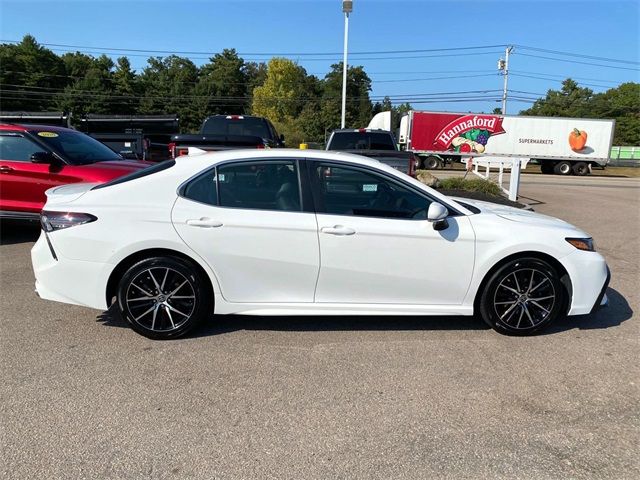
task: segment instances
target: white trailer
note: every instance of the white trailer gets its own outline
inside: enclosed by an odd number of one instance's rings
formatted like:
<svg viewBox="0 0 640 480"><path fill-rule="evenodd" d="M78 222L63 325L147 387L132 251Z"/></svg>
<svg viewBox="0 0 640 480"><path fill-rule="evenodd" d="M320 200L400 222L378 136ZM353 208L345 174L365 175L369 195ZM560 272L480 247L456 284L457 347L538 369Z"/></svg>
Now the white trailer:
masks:
<svg viewBox="0 0 640 480"><path fill-rule="evenodd" d="M605 167L609 159L615 124L615 120L572 118L524 116L508 116L487 114L411 111L401 118L398 137L401 148L410 151L420 158L420 168L437 168L447 163L485 155L527 158L539 162L543 173L587 175L593 166Z"/></svg>

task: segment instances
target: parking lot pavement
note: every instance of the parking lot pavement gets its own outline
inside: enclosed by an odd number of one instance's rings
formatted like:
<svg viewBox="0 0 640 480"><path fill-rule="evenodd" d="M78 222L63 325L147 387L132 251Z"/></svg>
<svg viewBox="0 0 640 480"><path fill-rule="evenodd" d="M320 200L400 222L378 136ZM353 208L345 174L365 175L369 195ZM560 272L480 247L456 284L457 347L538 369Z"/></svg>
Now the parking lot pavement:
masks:
<svg viewBox="0 0 640 480"><path fill-rule="evenodd" d="M611 267L610 307L594 315L565 319L541 335L529 338L503 337L470 318L288 318L220 317L188 339L156 343L133 333L113 314L39 300L34 293L29 253L38 229L3 222L0 247L1 355L0 405L3 478L543 478L639 478L640 429L638 348L640 197L640 183L636 180L541 177L535 181L524 176L522 193L537 211L559 216L591 232Z"/></svg>

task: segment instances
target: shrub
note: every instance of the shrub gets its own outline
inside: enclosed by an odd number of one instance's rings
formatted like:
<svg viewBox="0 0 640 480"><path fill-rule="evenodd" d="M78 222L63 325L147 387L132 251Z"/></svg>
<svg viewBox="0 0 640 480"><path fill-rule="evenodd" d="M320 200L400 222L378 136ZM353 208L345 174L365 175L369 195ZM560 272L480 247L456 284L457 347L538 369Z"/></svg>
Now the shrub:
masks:
<svg viewBox="0 0 640 480"><path fill-rule="evenodd" d="M438 188L444 190L460 190L478 192L495 196L501 196L502 192L499 186L495 183L489 180L481 179L479 178L467 179L460 177L453 177L442 180L441 178Z"/></svg>

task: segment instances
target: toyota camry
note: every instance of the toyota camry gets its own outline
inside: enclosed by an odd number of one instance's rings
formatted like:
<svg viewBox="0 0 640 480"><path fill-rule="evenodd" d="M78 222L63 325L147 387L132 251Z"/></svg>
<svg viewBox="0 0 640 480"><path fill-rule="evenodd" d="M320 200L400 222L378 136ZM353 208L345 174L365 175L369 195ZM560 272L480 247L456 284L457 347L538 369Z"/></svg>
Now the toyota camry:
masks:
<svg viewBox="0 0 640 480"><path fill-rule="evenodd" d="M532 334L562 316L587 314L607 303L608 267L588 234L564 221L529 211L482 202L447 197L408 176L372 159L348 154L294 150L239 150L179 157L101 184L74 184L50 189L41 216L42 232L32 251L37 293L42 298L104 310L113 305L136 332L154 339L178 338L215 314L289 315L478 315L494 329L507 334Z"/></svg>

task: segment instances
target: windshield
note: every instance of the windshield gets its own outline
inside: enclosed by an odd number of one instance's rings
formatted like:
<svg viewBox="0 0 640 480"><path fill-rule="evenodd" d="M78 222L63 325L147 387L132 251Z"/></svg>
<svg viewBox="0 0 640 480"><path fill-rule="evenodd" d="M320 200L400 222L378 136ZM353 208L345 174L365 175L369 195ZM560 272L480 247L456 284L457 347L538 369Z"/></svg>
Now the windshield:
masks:
<svg viewBox="0 0 640 480"><path fill-rule="evenodd" d="M272 137L269 132L266 122L261 118L252 118L248 117L240 118L228 118L222 116L218 117L211 117L206 120L202 129L202 134L231 135L244 135L257 136L261 138L268 139Z"/></svg>
<svg viewBox="0 0 640 480"><path fill-rule="evenodd" d="M123 160L123 158L112 150L103 144L89 136L82 133L70 131L31 131L30 133L43 143L70 163L74 165L82 165L105 161Z"/></svg>
<svg viewBox="0 0 640 480"><path fill-rule="evenodd" d="M328 150L396 150L396 146L393 139L392 135L388 133L358 132L335 132L332 138Z"/></svg>

